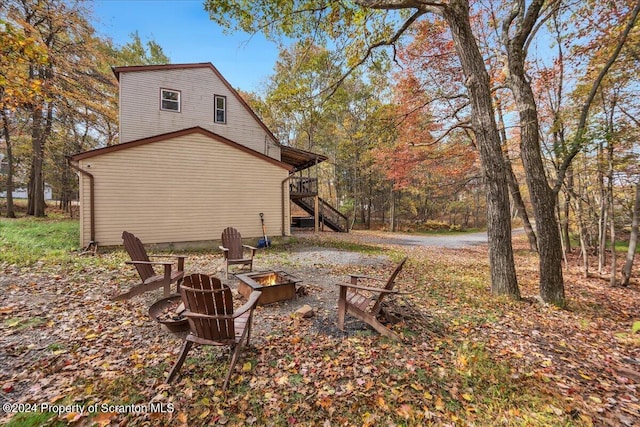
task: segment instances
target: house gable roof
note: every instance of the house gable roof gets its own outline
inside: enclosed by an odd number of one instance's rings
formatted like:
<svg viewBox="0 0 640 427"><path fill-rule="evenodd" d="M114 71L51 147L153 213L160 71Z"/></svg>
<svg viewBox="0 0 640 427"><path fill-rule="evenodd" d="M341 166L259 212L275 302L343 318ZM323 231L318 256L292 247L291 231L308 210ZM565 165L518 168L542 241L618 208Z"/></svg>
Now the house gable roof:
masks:
<svg viewBox="0 0 640 427"><path fill-rule="evenodd" d="M170 64L130 66L112 67L112 70L119 82L120 78L120 74L127 72L161 71L166 70L175 70L201 68L209 68L216 76L228 89L238 101L274 141L280 146L280 143L270 130L257 115L253 110L240 95L223 76L212 63L208 62L206 63Z"/></svg>
<svg viewBox="0 0 640 427"><path fill-rule="evenodd" d="M279 161L226 138L222 136L200 127L194 127L163 134L128 142L91 150L70 156L71 161L78 161L93 157L144 145L175 138L196 133L218 141L275 165L292 172L294 168L292 165Z"/></svg>
<svg viewBox="0 0 640 427"><path fill-rule="evenodd" d="M256 121L281 149L281 161L292 167L288 169L292 172L299 171L311 167L329 159L323 155L302 150L287 146L281 144L269 129L240 95L222 75L211 62L206 63L170 64L112 67L112 70L119 82L121 73L133 72L156 71L173 70L196 69L203 68L210 69L214 74L228 89L243 107ZM219 138L225 139L226 138L214 133L210 133Z"/></svg>

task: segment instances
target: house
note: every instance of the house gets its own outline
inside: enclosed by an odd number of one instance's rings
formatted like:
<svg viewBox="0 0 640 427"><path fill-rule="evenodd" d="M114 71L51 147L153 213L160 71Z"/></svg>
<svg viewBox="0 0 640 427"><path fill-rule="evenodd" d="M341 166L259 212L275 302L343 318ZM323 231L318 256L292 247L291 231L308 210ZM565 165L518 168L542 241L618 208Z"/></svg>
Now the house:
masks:
<svg viewBox="0 0 640 427"><path fill-rule="evenodd" d="M287 236L291 233L290 200L303 203L318 213L323 203L315 194L300 194L301 183L311 179L295 175L325 160L325 156L281 145L265 125L211 63L194 64L117 67L113 70L120 84L120 144L76 154L69 159L70 164L78 173L80 182L80 212L81 244L86 247L98 241L101 246L120 245L123 229L135 233L144 243L200 244L219 239L223 229L229 226L236 227L245 238L256 238L263 235L260 213L264 214L265 226L270 236Z"/></svg>
<svg viewBox="0 0 640 427"><path fill-rule="evenodd" d="M28 192L27 188L21 187L19 188L14 188L12 192L12 197L15 199L28 199ZM49 201L53 200L53 191L51 185L44 183L44 200ZM7 198L7 191L0 191L0 198Z"/></svg>
<svg viewBox="0 0 640 427"><path fill-rule="evenodd" d="M4 154L0 152L0 181L5 181L8 174L8 170L9 166ZM13 189L12 194L13 199L28 199L28 193L27 188L22 187L18 187ZM44 200L49 201L53 199L53 189L49 184L45 183L44 186ZM7 193L6 188L4 191L0 191L0 198L7 198ZM6 146L2 140L0 140L0 150L6 149Z"/></svg>

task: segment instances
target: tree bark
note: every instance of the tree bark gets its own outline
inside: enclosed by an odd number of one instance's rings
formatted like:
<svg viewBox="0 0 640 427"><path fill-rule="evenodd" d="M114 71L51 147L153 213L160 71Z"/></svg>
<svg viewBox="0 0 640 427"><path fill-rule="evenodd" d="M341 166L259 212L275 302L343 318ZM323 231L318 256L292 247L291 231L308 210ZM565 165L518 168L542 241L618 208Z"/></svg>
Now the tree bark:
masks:
<svg viewBox="0 0 640 427"><path fill-rule="evenodd" d="M598 273L601 277L604 273L604 268L606 264L606 246L607 230L606 226L608 213L607 204L607 195L605 191L604 174L602 169L604 165L604 148L601 140L598 145L598 163L597 178L599 191L598 224Z"/></svg>
<svg viewBox="0 0 640 427"><path fill-rule="evenodd" d="M524 29L514 37L508 39L508 24L505 29L503 42L507 50L509 74L508 83L514 97L519 115L521 135L520 150L534 213L538 242L540 279L539 283L540 295L544 301L561 307L565 305L565 298L562 268L562 246L558 224L555 214L556 200L555 193L548 183L540 148L540 137L537 107L534 95L525 73L525 54L524 42L529 33L525 30L537 19L537 13L531 9L521 23ZM541 7L541 1L535 4Z"/></svg>
<svg viewBox="0 0 640 427"><path fill-rule="evenodd" d="M521 194L518 182L510 162L506 157L505 162L508 183L512 200L516 207L519 216L522 222L525 233L529 242L530 250L536 252L538 251L536 234L531 224L528 213ZM507 137L502 108L499 102L497 104L497 110L500 123L500 132L503 143L503 145L506 144Z"/></svg>
<svg viewBox="0 0 640 427"><path fill-rule="evenodd" d="M487 226L489 245L489 256L491 275L491 289L494 294L501 294L520 299L520 294L516 277L511 238L511 228L508 189L507 180L499 132L496 124L489 78L484 61L470 26L469 5L466 0L453 0L443 10L443 15L451 30L456 51L460 59L465 78L465 85L469 93L472 107L472 122L480 155L487 193Z"/></svg>
<svg viewBox="0 0 640 427"><path fill-rule="evenodd" d="M7 160L8 166L6 182L6 218L16 218L13 200L13 188L14 190L13 181L13 156L10 135L8 116L6 111L3 107L1 111L3 123L3 130L6 146Z"/></svg>
<svg viewBox="0 0 640 427"><path fill-rule="evenodd" d="M613 136L614 122L613 113L615 109L615 102L608 115L607 126L607 160L608 164L607 181L607 191L609 199L610 213L611 264L610 281L610 286L616 286L617 282L617 261L615 243L616 238L615 221L614 178L614 145Z"/></svg>
<svg viewBox="0 0 640 427"><path fill-rule="evenodd" d="M393 182L391 186L390 199L390 231L395 233L396 229L396 214L395 210L396 206L396 195L393 186Z"/></svg>
<svg viewBox="0 0 640 427"><path fill-rule="evenodd" d="M623 286L629 286L638 239L640 208L640 181L636 185L636 189L633 213L632 218L632 224L625 264L622 271L622 276L623 276L621 284Z"/></svg>
<svg viewBox="0 0 640 427"><path fill-rule="evenodd" d="M45 148L46 142L52 132L54 106L52 102L48 102L44 99L37 100L31 112L32 118L32 155L30 173L30 179L28 185L28 201L27 214L37 217L44 217L46 207L44 197L44 164ZM41 79L48 82L52 80L54 75L53 64L49 63L37 72ZM30 71L30 77L34 78L36 70L32 65ZM50 34L47 45L51 44L54 36Z"/></svg>
<svg viewBox="0 0 640 427"><path fill-rule="evenodd" d="M567 190L563 192L564 197L563 216L561 222L561 235L565 243L565 254L569 254L572 250L569 230L570 210L571 200L574 182L573 169L570 167L567 172L566 176L567 186Z"/></svg>
<svg viewBox="0 0 640 427"><path fill-rule="evenodd" d="M43 121L41 106L34 108L32 116L32 124L33 128L32 133L32 153L30 173L30 177L28 185L28 199L27 214L37 217L45 217L44 187L44 174L43 172L45 141L47 137L47 130L51 126L42 123ZM51 113L50 108L48 114Z"/></svg>
<svg viewBox="0 0 640 427"><path fill-rule="evenodd" d="M582 261L583 277L587 279L589 272L589 266L587 234L585 229L584 218L583 202L578 197L574 197L576 207L577 215L577 220L580 242L580 248L582 257Z"/></svg>
<svg viewBox="0 0 640 427"><path fill-rule="evenodd" d="M540 295L544 301L560 306L565 306L565 299L562 269L562 248L557 220L555 216L555 195L548 184L540 150L537 110L534 96L530 86L525 79L523 61L516 58L510 59L511 79L511 87L518 106L521 131L521 142L520 146L522 159L533 208L536 225L540 263L539 267L540 279Z"/></svg>

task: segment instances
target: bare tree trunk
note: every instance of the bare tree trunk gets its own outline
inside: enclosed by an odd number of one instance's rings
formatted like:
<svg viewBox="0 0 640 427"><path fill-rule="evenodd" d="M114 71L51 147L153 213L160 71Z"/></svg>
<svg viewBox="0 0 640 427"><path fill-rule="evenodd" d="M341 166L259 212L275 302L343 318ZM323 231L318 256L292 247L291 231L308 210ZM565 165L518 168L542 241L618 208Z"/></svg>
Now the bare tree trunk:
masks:
<svg viewBox="0 0 640 427"><path fill-rule="evenodd" d="M567 186L567 191L571 193L571 203L572 201L578 228L579 242L579 246L582 259L583 278L588 278L589 266L588 239L587 228L585 221L584 199L579 195L583 193L582 181L578 178L577 182L572 173L571 184Z"/></svg>
<svg viewBox="0 0 640 427"><path fill-rule="evenodd" d="M607 135L609 136L607 139L607 159L608 163L607 184L607 190L609 199L610 215L610 231L611 253L611 262L610 283L611 287L616 286L617 282L616 276L617 272L617 260L615 246L616 235L615 222L614 177L614 144L611 134L612 136L614 130L613 117L614 106L612 106L610 114L608 115L607 128L608 126Z"/></svg>
<svg viewBox="0 0 640 427"><path fill-rule="evenodd" d="M372 228L372 222L374 203L374 188L373 177L371 172L369 172L368 175L369 188L368 189L368 195L367 218L367 228L370 229Z"/></svg>
<svg viewBox="0 0 640 427"><path fill-rule="evenodd" d="M566 244L568 244L568 240L569 239L565 240L562 232L562 225L559 221L558 226L559 227L558 231L560 238L563 260L565 264L565 267L569 268L568 267L567 253L566 248ZM561 218L560 209L560 204L558 199L556 200L557 216L559 218ZM558 196L560 195L556 194L556 198L560 197Z"/></svg>
<svg viewBox="0 0 640 427"><path fill-rule="evenodd" d="M606 194L604 182L604 175L602 168L604 164L603 160L604 150L602 143L600 143L598 147L598 166L597 177L599 189L599 203L598 226L598 274L603 275L606 262L606 244L607 232L606 227L608 214L607 203L608 198Z"/></svg>
<svg viewBox="0 0 640 427"><path fill-rule="evenodd" d="M507 179L499 132L496 124L489 78L484 61L470 26L469 5L466 0L452 0L443 11L443 15L451 30L455 48L460 59L465 78L465 85L469 93L472 107L472 123L481 160L486 189L487 205L487 228L489 244L489 256L491 276L491 289L494 294L501 294L520 299L520 293L517 282L511 237L511 227Z"/></svg>
<svg viewBox="0 0 640 427"><path fill-rule="evenodd" d="M396 220L395 209L396 205L395 200L395 192L393 186L393 182L391 186L390 199L390 229L391 233L396 231L396 226L395 224Z"/></svg>
<svg viewBox="0 0 640 427"><path fill-rule="evenodd" d="M560 236L563 243L563 249L565 260L566 262L566 257L572 250L570 234L569 234L570 196L568 191L563 193L564 198L564 202L562 206L562 209L558 208L558 218L560 218Z"/></svg>
<svg viewBox="0 0 640 427"><path fill-rule="evenodd" d="M7 159L8 165L6 187L6 218L16 218L13 200L13 159L12 147L11 143L9 125L8 116L6 111L3 107L1 111L3 123L3 130L6 147Z"/></svg>
<svg viewBox="0 0 640 427"><path fill-rule="evenodd" d="M507 172L507 177L511 196L523 225L524 230L528 240L531 251L538 252L538 246L536 234L530 221L515 174L509 162L505 160Z"/></svg>
<svg viewBox="0 0 640 427"><path fill-rule="evenodd" d="M32 132L31 137L32 149L30 171L28 186L28 195L27 214L35 216L45 216L43 215L38 215L44 202L43 198L44 186L42 173L43 169L43 161L44 147L42 143L42 114L39 106L34 108L32 115Z"/></svg>
<svg viewBox="0 0 640 427"><path fill-rule="evenodd" d="M556 198L553 190L548 183L540 149L540 135L536 100L525 72L525 42L531 31L544 2L540 0L533 0L525 17L523 12L518 32L511 38L509 31L512 21L505 21L503 28L503 44L507 48L509 73L508 83L514 97L519 115L521 135L520 149L535 218L538 243L540 282L539 280L540 295L544 301L559 306L565 306L565 298L562 268L562 248L558 224L555 214Z"/></svg>
<svg viewBox="0 0 640 427"><path fill-rule="evenodd" d="M586 278L588 277L589 271L588 245L584 222L582 205L582 201L576 198L577 210L577 219L579 231L580 247L583 263L582 265L583 269L583 277Z"/></svg>
<svg viewBox="0 0 640 427"><path fill-rule="evenodd" d="M571 204L572 195L573 191L574 179L573 169L570 167L567 172L566 178L567 188L564 192L564 206L563 213L561 221L561 235L566 243L565 244L565 254L570 253L572 249L571 244L569 229L570 208Z"/></svg>
<svg viewBox="0 0 640 427"><path fill-rule="evenodd" d="M29 186L27 214L37 217L44 217L46 207L44 197L44 158L46 141L51 133L53 118L53 107L50 102L47 106L46 116L42 117L42 105L35 108L32 115L33 119L32 142L32 157Z"/></svg>
<svg viewBox="0 0 640 427"><path fill-rule="evenodd" d="M617 272L617 260L615 246L615 237L616 239L614 208L613 203L611 203L610 233L611 251L611 263L610 282L610 286L616 286L617 282L616 276ZM611 199L613 196L611 193Z"/></svg>
<svg viewBox="0 0 640 427"><path fill-rule="evenodd" d="M505 165L511 198L515 206L518 215L522 221L524 230L529 242L530 250L536 252L538 251L536 235L531 224L520 190L518 182L509 159L505 157ZM500 133L503 145L506 145L507 137L502 108L501 104L498 101L497 106L498 117L500 122Z"/></svg>
<svg viewBox="0 0 640 427"><path fill-rule="evenodd" d="M635 255L638 239L640 208L640 181L636 185L636 189L632 221L631 233L629 239L629 244L625 264L623 268L622 275L623 277L621 285L625 287L629 285Z"/></svg>

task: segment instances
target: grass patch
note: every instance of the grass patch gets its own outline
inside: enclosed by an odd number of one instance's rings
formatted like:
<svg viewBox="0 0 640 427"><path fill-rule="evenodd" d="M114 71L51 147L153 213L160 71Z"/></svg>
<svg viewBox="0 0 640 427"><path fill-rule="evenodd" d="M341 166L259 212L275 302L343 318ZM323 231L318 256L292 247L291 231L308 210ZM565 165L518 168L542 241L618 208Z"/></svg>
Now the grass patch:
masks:
<svg viewBox="0 0 640 427"><path fill-rule="evenodd" d="M5 427L37 427L45 425L54 427L67 425L65 422L59 421L52 422L52 418L57 414L46 412L34 412L32 413L18 413L9 420L5 425Z"/></svg>
<svg viewBox="0 0 640 427"><path fill-rule="evenodd" d="M486 349L482 344L467 347L459 354L468 361L468 370L462 374L463 382L467 389L474 391L473 400L477 399L477 405L488 413L499 414L510 414L502 420L505 421L509 418L518 419L527 424L538 425L550 425L556 423L566 424L570 422L570 414L559 414L549 409L556 402L553 396L542 394L532 379L526 377L512 376L512 368L504 362L496 361Z"/></svg>
<svg viewBox="0 0 640 427"><path fill-rule="evenodd" d="M615 249L616 253L622 254L626 254L628 250L629 244L629 240L619 240L615 242ZM571 236L571 247L574 249L580 249L580 242L577 236ZM606 245L607 250L611 250L611 244L610 240L607 240ZM635 253L640 254L640 245L637 245ZM593 247L594 250L598 248Z"/></svg>
<svg viewBox="0 0 640 427"><path fill-rule="evenodd" d="M627 253L629 246L629 242L627 241L617 241L615 244L615 249L616 253ZM635 253L640 254L640 245L637 245ZM607 246L610 247L610 244Z"/></svg>
<svg viewBox="0 0 640 427"><path fill-rule="evenodd" d="M370 254L384 254L388 253L388 250L375 246L344 241L328 241L322 243L321 246L344 250L347 251L363 253Z"/></svg>
<svg viewBox="0 0 640 427"><path fill-rule="evenodd" d="M27 217L16 219L0 218L0 262L22 266L28 266L40 261L56 263L67 260L70 252L77 249L79 240L79 229L78 220L62 219L55 220Z"/></svg>
<svg viewBox="0 0 640 427"><path fill-rule="evenodd" d="M46 322L46 319L39 317L34 317L30 318L11 318L4 320L3 324L10 328L16 328L16 330L21 330L42 325Z"/></svg>
<svg viewBox="0 0 640 427"><path fill-rule="evenodd" d="M60 352L65 351L65 349L64 345L61 344L56 342L56 343L49 344L47 347L47 349L55 353L56 352Z"/></svg>

